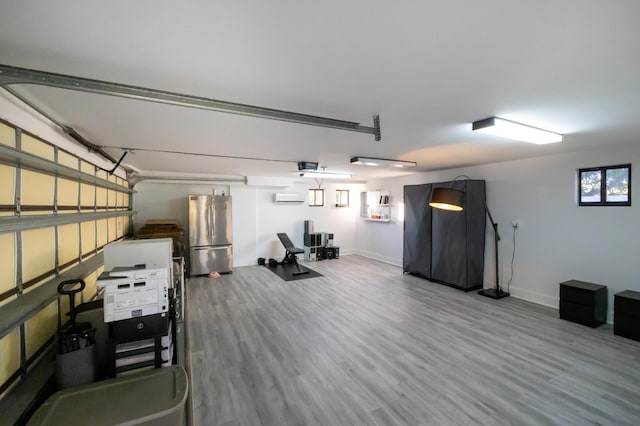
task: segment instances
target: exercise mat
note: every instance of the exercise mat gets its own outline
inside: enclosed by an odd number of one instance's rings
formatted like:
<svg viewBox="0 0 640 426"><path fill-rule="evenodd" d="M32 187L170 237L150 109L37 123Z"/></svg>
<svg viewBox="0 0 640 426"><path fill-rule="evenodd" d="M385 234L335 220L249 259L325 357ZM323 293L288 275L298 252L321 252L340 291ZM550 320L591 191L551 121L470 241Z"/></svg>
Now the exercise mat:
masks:
<svg viewBox="0 0 640 426"><path fill-rule="evenodd" d="M321 274L308 268L304 266L300 265L300 269L304 271L308 271L308 273L300 274L296 274L298 270L295 264L291 263L285 264L278 263L277 265L271 266L265 265L267 268L280 277L284 280L287 281L299 280L308 278L321 277Z"/></svg>

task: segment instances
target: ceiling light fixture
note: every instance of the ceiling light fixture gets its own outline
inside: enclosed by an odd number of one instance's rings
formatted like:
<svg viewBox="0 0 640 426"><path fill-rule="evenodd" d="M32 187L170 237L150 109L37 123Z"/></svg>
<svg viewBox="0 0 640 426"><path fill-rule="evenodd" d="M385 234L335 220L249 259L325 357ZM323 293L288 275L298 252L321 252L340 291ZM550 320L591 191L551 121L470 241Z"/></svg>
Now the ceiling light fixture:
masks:
<svg viewBox="0 0 640 426"><path fill-rule="evenodd" d="M351 179L351 174L342 173L320 172L304 172L299 174L302 177L317 178L324 179Z"/></svg>
<svg viewBox="0 0 640 426"><path fill-rule="evenodd" d="M351 164L373 166L384 166L400 168L409 168L418 166L416 162L406 161L387 159L374 158L357 156L350 159Z"/></svg>
<svg viewBox="0 0 640 426"><path fill-rule="evenodd" d="M496 117L492 117L478 121L472 123L472 130L510 139L522 141L537 144L545 144L561 142L563 137L559 134L527 125Z"/></svg>

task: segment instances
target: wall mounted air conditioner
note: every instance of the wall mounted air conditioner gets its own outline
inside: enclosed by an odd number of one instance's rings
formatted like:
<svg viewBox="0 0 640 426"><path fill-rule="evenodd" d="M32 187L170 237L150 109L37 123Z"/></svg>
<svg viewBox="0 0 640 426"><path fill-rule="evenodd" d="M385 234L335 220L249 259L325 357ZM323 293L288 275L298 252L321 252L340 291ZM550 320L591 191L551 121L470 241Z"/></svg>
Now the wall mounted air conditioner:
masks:
<svg viewBox="0 0 640 426"><path fill-rule="evenodd" d="M273 198L275 203L301 203L305 201L305 197L304 194L296 193L279 193L275 193Z"/></svg>

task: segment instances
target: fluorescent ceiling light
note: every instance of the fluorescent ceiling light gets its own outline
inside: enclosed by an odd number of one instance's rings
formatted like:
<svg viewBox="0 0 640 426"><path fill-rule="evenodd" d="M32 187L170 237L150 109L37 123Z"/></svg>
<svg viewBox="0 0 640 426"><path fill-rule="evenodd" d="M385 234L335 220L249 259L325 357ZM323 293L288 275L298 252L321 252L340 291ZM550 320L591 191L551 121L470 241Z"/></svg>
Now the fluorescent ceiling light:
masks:
<svg viewBox="0 0 640 426"><path fill-rule="evenodd" d="M386 166L400 168L405 168L416 167L417 163L416 162L396 160L365 157L354 157L350 159L351 164L374 166Z"/></svg>
<svg viewBox="0 0 640 426"><path fill-rule="evenodd" d="M302 177L319 178L326 179L351 179L351 174L342 173L320 172L304 172L299 174Z"/></svg>
<svg viewBox="0 0 640 426"><path fill-rule="evenodd" d="M472 123L472 130L510 139L522 141L537 144L544 144L562 142L562 135L545 130L511 121L496 117L492 117Z"/></svg>

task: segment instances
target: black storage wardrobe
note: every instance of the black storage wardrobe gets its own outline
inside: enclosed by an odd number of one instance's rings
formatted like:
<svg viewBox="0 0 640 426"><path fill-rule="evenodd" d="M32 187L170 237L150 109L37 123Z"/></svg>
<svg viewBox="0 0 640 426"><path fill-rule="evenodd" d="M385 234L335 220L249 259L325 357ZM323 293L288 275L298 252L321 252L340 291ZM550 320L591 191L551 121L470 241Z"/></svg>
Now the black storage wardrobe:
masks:
<svg viewBox="0 0 640 426"><path fill-rule="evenodd" d="M486 215L486 193L484 180L457 180L448 182L404 186L404 201L405 209L403 267L404 272L467 291L483 288ZM446 211L432 208L428 205L432 190L441 186L460 190L465 193L464 207L463 211Z"/></svg>

